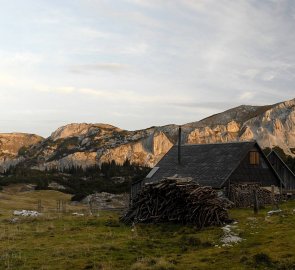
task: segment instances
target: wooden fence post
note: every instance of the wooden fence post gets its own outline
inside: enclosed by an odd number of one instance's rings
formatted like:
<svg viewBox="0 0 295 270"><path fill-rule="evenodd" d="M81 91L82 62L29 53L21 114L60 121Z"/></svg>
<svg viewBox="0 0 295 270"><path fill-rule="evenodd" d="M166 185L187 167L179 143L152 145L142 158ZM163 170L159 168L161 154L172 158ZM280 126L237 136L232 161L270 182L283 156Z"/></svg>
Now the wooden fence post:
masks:
<svg viewBox="0 0 295 270"><path fill-rule="evenodd" d="M57 202L57 204L56 211L59 212L60 212L60 200L55 201Z"/></svg>
<svg viewBox="0 0 295 270"><path fill-rule="evenodd" d="M65 213L66 213L66 202L64 199L62 202L62 212Z"/></svg>
<svg viewBox="0 0 295 270"><path fill-rule="evenodd" d="M42 203L40 199L39 199L37 203L37 210L40 214L42 211Z"/></svg>
<svg viewBox="0 0 295 270"><path fill-rule="evenodd" d="M271 185L271 189L272 203L272 207L274 211L275 209L275 198L274 187L275 189L274 185Z"/></svg>

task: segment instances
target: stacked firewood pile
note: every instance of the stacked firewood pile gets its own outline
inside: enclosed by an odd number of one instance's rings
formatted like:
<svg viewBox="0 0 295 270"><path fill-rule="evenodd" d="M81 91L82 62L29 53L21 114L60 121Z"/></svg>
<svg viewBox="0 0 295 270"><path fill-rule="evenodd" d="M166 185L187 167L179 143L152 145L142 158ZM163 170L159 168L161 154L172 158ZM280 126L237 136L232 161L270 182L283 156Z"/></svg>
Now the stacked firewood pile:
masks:
<svg viewBox="0 0 295 270"><path fill-rule="evenodd" d="M138 223L151 223L168 222L187 223L196 225L198 228L202 228L206 226L221 225L229 221L229 217L227 211L224 206L225 202L219 198L216 192L210 187L199 186L199 185L189 180L181 178L168 178L156 183L146 184L136 198L133 200L132 205L126 214L121 219L125 224Z"/></svg>
<svg viewBox="0 0 295 270"><path fill-rule="evenodd" d="M246 185L238 184L236 185L231 185L229 199L233 202L235 207L239 207L242 208L246 207L250 207L254 205L254 190L256 190L258 204L260 207L264 207L264 206L269 204L276 203L277 197L273 197L271 191L267 190L263 188L258 185L252 184L254 185Z"/></svg>

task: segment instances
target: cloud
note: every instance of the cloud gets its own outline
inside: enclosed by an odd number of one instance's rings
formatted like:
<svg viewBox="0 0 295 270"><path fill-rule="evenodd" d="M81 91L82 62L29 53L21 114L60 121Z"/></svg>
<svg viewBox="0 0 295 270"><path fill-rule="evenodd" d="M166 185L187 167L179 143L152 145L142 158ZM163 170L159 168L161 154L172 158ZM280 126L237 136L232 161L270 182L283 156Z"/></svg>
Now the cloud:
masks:
<svg viewBox="0 0 295 270"><path fill-rule="evenodd" d="M246 92L242 93L239 97L239 100L243 102L246 101L248 101L254 98L255 94L256 93L250 92Z"/></svg>
<svg viewBox="0 0 295 270"><path fill-rule="evenodd" d="M66 94L72 93L76 90L75 89L74 87L60 87L56 88L53 90L59 93Z"/></svg>
<svg viewBox="0 0 295 270"><path fill-rule="evenodd" d="M121 51L124 54L136 54L134 55L145 54L148 50L149 46L146 43L142 42L141 43L129 45L124 48L124 46Z"/></svg>
<svg viewBox="0 0 295 270"><path fill-rule="evenodd" d="M6 117L9 107L24 104L22 110L28 108L36 112L44 106L52 107L60 112L60 118L64 121L88 121L88 117L94 120L116 122L117 118L112 112L121 112L127 119L119 118L127 126L136 128L147 125L172 123L176 120L184 123L244 103L257 105L274 103L278 101L294 97L295 69L295 39L294 24L295 2L291 0L273 1L187 0L166 1L162 0L128 0L115 2L96 0L74 1L44 1L37 5L31 0L25 2L19 1L18 6L12 1L2 4L0 12L0 23L5 26L9 22L10 27L1 27L0 32L1 37L0 54L0 96L10 95L9 103L1 102L2 114ZM51 116L49 112L46 119L50 120ZM29 120L34 120L33 113Z"/></svg>
<svg viewBox="0 0 295 270"><path fill-rule="evenodd" d="M262 80L267 81L271 81L276 77L276 73L271 71L267 72L266 72L261 76Z"/></svg>
<svg viewBox="0 0 295 270"><path fill-rule="evenodd" d="M30 52L29 51L25 52L20 52L18 51L12 52L0 50L0 57L1 61L0 65L3 66L7 67L12 66L32 66L37 65L43 62L45 57L41 54Z"/></svg>
<svg viewBox="0 0 295 270"><path fill-rule="evenodd" d="M164 100L162 95L155 95L153 96L145 94L137 94L136 92L132 91L127 91L119 90L121 91L100 90L88 88L79 88L81 89L76 89L77 92L88 95L93 96L98 98L102 98L114 101L123 102L127 102L133 104L164 104L162 105L169 104L167 105L174 103L172 102L181 101L187 101L190 99L189 98L182 95L180 96L167 96Z"/></svg>
<svg viewBox="0 0 295 270"><path fill-rule="evenodd" d="M144 0L128 0L125 2L140 6L146 8L154 8L158 5L157 4L156 2L151 0L152 1ZM159 0L158 3L160 2Z"/></svg>
<svg viewBox="0 0 295 270"><path fill-rule="evenodd" d="M181 3L189 8L193 9L197 11L204 11L206 7L206 1L202 0L197 1L191 0L182 0ZM207 3L209 2L208 0Z"/></svg>
<svg viewBox="0 0 295 270"><path fill-rule="evenodd" d="M119 63L97 63L95 64L87 64L73 65L70 69L71 72L76 73L84 73L102 71L116 72L120 71L125 70L128 68L128 65L123 64Z"/></svg>
<svg viewBox="0 0 295 270"><path fill-rule="evenodd" d="M12 87L16 85L17 83L17 79L12 76L5 74L0 74L0 86L3 87Z"/></svg>
<svg viewBox="0 0 295 270"><path fill-rule="evenodd" d="M147 104L151 104L153 105L160 104L163 106L170 106L178 103L176 101L183 103L188 103L191 98L183 95L178 95L168 96L163 99L163 96L159 94L157 95L151 95L134 92L136 91L124 90L109 90L107 89L103 90L92 88L80 88L71 86L53 87L41 85L35 85L33 89L37 92L46 93L53 93L65 95L72 95L76 97L87 97L96 98L103 102L107 102L123 104L122 102L127 103L132 105Z"/></svg>
<svg viewBox="0 0 295 270"><path fill-rule="evenodd" d="M75 34L76 34L84 38L93 39L109 38L113 36L113 34L103 31L99 31L93 28L87 27L79 27L75 29Z"/></svg>

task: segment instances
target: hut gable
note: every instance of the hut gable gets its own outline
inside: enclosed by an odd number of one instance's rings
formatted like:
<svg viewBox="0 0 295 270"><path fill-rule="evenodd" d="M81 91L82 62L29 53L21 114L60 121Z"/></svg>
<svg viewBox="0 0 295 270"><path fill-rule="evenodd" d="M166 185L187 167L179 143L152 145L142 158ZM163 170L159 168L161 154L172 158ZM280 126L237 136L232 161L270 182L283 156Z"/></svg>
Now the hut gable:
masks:
<svg viewBox="0 0 295 270"><path fill-rule="evenodd" d="M277 153L278 152L272 151L267 157L273 167L282 180L282 181L284 184L286 190L295 190L295 175L291 170L285 163Z"/></svg>
<svg viewBox="0 0 295 270"><path fill-rule="evenodd" d="M227 181L231 184L242 183L254 184L258 184L262 186L269 186L274 185L280 187L282 182L279 176L272 167L269 161L262 151L258 144L256 142L253 147L250 149L246 155L241 161L237 168L231 174Z"/></svg>

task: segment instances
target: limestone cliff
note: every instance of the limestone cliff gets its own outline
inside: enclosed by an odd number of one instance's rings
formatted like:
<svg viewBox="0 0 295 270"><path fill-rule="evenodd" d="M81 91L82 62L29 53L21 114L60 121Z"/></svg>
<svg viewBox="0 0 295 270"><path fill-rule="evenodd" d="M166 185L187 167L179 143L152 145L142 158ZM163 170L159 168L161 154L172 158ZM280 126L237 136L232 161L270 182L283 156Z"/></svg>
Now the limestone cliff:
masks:
<svg viewBox="0 0 295 270"><path fill-rule="evenodd" d="M262 147L271 147L278 146L283 149L286 154L293 155L295 154L294 149L295 151L295 99L275 105L263 113L245 122L241 133L241 139L246 140L254 139L258 141Z"/></svg>
<svg viewBox="0 0 295 270"><path fill-rule="evenodd" d="M80 166L84 168L90 166L104 162L110 162L114 160L118 163L122 163L127 159L132 163L136 163L148 166L153 166L170 148L173 144L172 139L158 128L153 127L145 130L131 131L122 130L111 125L99 124L84 124L71 124L60 128L49 137L33 147L28 151L23 163L27 166L42 170L52 168L56 168L60 169L75 166ZM170 128L163 127L166 131Z"/></svg>
<svg viewBox="0 0 295 270"><path fill-rule="evenodd" d="M187 124L186 127L192 127L192 131L188 132L187 143L213 143L220 142L257 140L260 145L264 148L278 146L283 149L286 154L294 155L295 143L295 99L270 106L255 107L253 106L241 106L211 117L205 119L199 122Z"/></svg>
<svg viewBox="0 0 295 270"><path fill-rule="evenodd" d="M147 166L152 166L159 161L162 156L171 148L173 144L163 132L156 132L141 140L136 142L121 145L121 146L109 149L104 152L100 158L100 162L109 162L115 160L121 164L127 159L129 159L131 163L143 164Z"/></svg>

